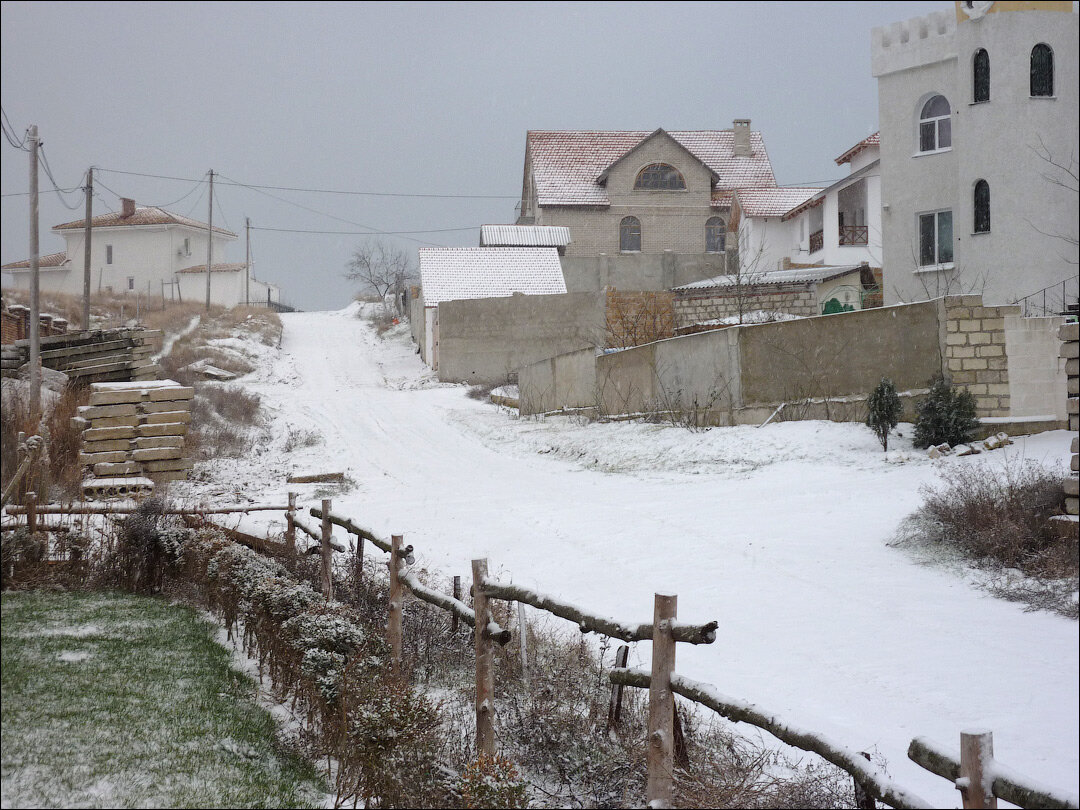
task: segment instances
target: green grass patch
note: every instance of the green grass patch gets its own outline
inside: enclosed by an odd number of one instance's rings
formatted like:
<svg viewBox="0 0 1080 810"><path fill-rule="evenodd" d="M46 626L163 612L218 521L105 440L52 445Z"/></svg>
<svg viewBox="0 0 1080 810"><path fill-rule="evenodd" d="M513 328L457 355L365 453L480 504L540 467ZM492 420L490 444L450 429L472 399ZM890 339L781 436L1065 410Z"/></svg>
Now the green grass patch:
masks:
<svg viewBox="0 0 1080 810"><path fill-rule="evenodd" d="M326 784L312 765L279 747L271 715L254 702L255 683L231 667L229 653L213 640L217 629L192 610L160 599L112 593L3 593L0 650L2 673L2 722L0 726L0 794L3 806L106 807L324 807Z"/></svg>

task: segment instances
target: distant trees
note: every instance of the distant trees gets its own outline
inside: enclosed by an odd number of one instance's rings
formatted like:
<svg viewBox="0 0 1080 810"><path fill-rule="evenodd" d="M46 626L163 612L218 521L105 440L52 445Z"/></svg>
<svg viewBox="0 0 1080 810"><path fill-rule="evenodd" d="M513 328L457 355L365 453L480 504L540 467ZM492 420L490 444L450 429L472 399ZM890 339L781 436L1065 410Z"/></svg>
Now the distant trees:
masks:
<svg viewBox="0 0 1080 810"><path fill-rule="evenodd" d="M393 294L397 313L401 314L402 293L406 290L408 284L416 278L416 272L411 253L392 245L381 239L371 239L356 247L346 267L345 276L348 280L359 282L363 291L375 295L385 304L386 297Z"/></svg>

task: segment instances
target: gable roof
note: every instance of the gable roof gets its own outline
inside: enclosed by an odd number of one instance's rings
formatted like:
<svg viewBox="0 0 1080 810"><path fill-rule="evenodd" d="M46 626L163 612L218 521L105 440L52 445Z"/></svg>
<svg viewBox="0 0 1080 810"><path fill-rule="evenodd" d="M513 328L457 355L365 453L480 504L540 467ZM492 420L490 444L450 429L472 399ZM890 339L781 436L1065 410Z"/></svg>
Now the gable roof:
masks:
<svg viewBox="0 0 1080 810"><path fill-rule="evenodd" d="M41 269L61 267L69 262L65 251L39 256L39 268ZM0 270L29 270L29 259L3 265Z"/></svg>
<svg viewBox="0 0 1080 810"><path fill-rule="evenodd" d="M864 150L872 146L880 145L880 132L876 132L857 143L834 160L838 165L842 165L851 161L851 159Z"/></svg>
<svg viewBox="0 0 1080 810"><path fill-rule="evenodd" d="M658 128L639 141L635 146L617 158L595 179L597 183L606 184L607 177L611 170L630 155L639 147L656 137L662 136L673 142L688 155L707 169L710 173L712 183L717 183L719 178L716 172L710 167L697 155L690 151L680 142L675 139L662 128Z"/></svg>
<svg viewBox="0 0 1080 810"><path fill-rule="evenodd" d="M533 248L511 247L460 247L456 248L420 248L418 252L422 294L425 306L432 306L444 301L494 297L505 297L518 293L530 295L567 293L557 250L552 247Z"/></svg>
<svg viewBox="0 0 1080 810"><path fill-rule="evenodd" d="M644 131L551 131L536 130L528 132L526 150L531 166L539 206L607 206L609 202L606 190L597 180L605 170L655 132ZM718 179L715 192L746 187L773 187L777 185L760 131L751 133L751 157L734 157L734 133L730 130L709 131L666 131L668 135L715 173Z"/></svg>
<svg viewBox="0 0 1080 810"><path fill-rule="evenodd" d="M565 247L571 242L570 229L565 226L511 225L481 225L480 246L555 247Z"/></svg>
<svg viewBox="0 0 1080 810"><path fill-rule="evenodd" d="M96 216L91 219L91 228L103 228L146 225L180 225L205 231L209 225L203 222L167 211L159 207L148 206L146 207L137 207L131 216L124 217L122 212L113 212ZM85 227L85 218L52 227L53 231L81 229ZM215 226L213 232L232 238L237 238L236 234L228 230Z"/></svg>
<svg viewBox="0 0 1080 810"><path fill-rule="evenodd" d="M741 189L735 192L741 209L744 214L751 217L781 217L795 207L799 206L821 191L821 188L793 187L779 187L759 189Z"/></svg>

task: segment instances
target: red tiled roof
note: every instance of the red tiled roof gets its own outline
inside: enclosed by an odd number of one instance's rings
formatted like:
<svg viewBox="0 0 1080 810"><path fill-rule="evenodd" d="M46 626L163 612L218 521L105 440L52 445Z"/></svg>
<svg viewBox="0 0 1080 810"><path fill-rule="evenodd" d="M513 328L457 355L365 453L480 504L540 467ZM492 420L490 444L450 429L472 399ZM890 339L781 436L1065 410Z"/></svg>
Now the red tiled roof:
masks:
<svg viewBox="0 0 1080 810"><path fill-rule="evenodd" d="M130 217L124 217L121 211L95 216L91 219L91 228L99 228L144 225L181 225L206 231L207 224L182 215L175 214L158 207L138 207ZM85 218L55 226L54 231L85 228ZM217 233L235 238L237 234L216 226L212 229Z"/></svg>
<svg viewBox="0 0 1080 810"><path fill-rule="evenodd" d="M235 272L242 271L248 266L244 263L224 263L220 264L215 264L211 265L211 272ZM201 273L205 273L206 268L205 264L190 266L177 271L179 273L192 274Z"/></svg>
<svg viewBox="0 0 1080 810"><path fill-rule="evenodd" d="M66 252L60 252L44 255L39 257L39 268L50 268L62 266L67 260ZM1 270L12 270L29 269L29 259L7 264L2 266Z"/></svg>
<svg viewBox="0 0 1080 810"><path fill-rule="evenodd" d="M869 147L880 144L880 132L876 132L854 145L835 160L838 166L848 162L860 152Z"/></svg>
<svg viewBox="0 0 1080 810"><path fill-rule="evenodd" d="M745 215L753 217L781 217L793 208L799 206L820 191L820 188L793 187L782 187L780 188L761 188L739 189L736 193L741 210Z"/></svg>
<svg viewBox="0 0 1080 810"><path fill-rule="evenodd" d="M595 180L610 166L655 131L528 131L527 150L530 156L538 201L540 206L605 206L609 204L606 189ZM717 190L751 187L775 187L773 171L760 132L751 132L751 157L734 157L733 152L734 133L730 130L713 131L672 131L667 133L708 167L718 176Z"/></svg>

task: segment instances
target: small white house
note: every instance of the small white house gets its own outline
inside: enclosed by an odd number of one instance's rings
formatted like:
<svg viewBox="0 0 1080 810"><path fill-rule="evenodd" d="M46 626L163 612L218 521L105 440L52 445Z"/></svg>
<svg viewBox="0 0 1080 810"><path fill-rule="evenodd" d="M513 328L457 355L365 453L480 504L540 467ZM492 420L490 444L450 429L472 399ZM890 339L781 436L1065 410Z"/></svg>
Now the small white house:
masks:
<svg viewBox="0 0 1080 810"><path fill-rule="evenodd" d="M205 301L205 265L209 228L205 223L156 207L137 207L133 200L123 198L121 211L95 216L91 220L91 291L161 296ZM65 239L66 251L41 257L39 283L42 291L82 295L84 288L84 253L85 219L54 226L51 231ZM234 306L244 301L246 265L222 265L229 243L238 239L236 234L216 226L212 229L214 269L211 286L211 300L224 306ZM29 262L25 260L2 266L6 283L18 289L29 289ZM249 284L253 301L266 301L266 287L272 288L272 300L278 300L276 287L252 280ZM215 290L220 272L222 290Z"/></svg>

